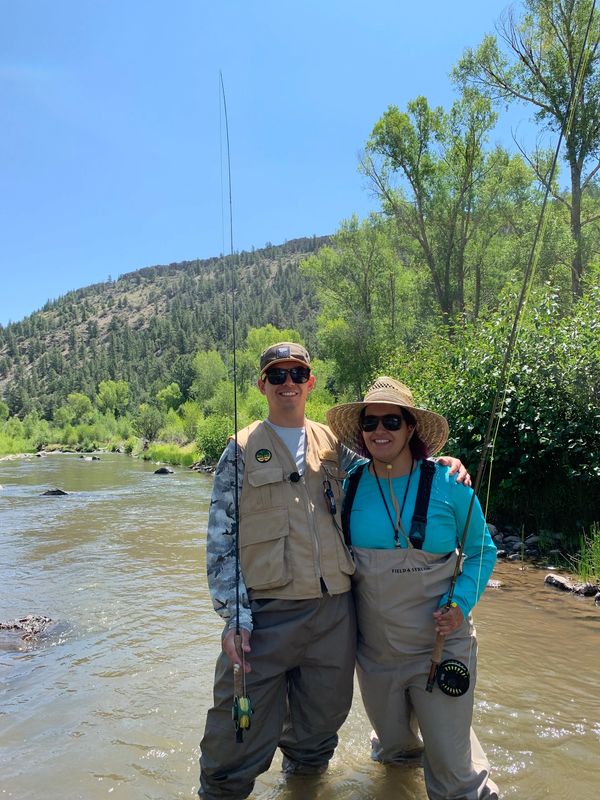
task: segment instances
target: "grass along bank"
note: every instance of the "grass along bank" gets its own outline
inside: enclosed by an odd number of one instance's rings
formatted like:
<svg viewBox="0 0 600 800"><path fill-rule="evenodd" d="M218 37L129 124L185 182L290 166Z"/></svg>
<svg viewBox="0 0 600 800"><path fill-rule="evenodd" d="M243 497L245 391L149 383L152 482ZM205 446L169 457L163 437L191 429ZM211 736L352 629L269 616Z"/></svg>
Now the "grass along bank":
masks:
<svg viewBox="0 0 600 800"><path fill-rule="evenodd" d="M588 531L584 531L580 539L579 551L574 555L569 558L570 567L579 577L584 582L592 582L600 583L600 523L593 523Z"/></svg>

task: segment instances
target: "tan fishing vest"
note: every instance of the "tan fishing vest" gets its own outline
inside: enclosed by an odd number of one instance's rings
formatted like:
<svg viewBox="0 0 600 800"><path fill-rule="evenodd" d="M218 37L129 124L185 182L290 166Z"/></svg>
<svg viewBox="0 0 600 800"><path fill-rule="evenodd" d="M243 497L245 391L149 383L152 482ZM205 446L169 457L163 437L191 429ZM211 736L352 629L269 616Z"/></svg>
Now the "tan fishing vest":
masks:
<svg viewBox="0 0 600 800"><path fill-rule="evenodd" d="M322 580L330 594L338 594L350 590L350 576L354 571L353 561L345 546L340 528L341 481L344 476L339 467L338 442L326 426L306 420L306 463L304 475L296 481L289 480L299 472L288 448L271 427L263 422L255 422L237 434L238 445L244 452L245 469L240 502L240 560L242 573L250 598L310 599L322 596ZM337 508L335 520L328 508L323 483L326 479L330 482Z"/></svg>

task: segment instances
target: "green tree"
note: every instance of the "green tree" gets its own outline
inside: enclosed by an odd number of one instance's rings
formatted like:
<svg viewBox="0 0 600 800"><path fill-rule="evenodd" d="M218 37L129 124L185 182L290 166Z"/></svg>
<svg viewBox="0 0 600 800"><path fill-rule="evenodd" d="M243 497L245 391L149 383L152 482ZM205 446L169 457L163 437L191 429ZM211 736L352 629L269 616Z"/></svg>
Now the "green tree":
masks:
<svg viewBox="0 0 600 800"><path fill-rule="evenodd" d="M228 436L233 435L233 420L226 416L212 415L201 421L198 429L197 442L198 447L203 456L205 461L209 463L216 463L226 445Z"/></svg>
<svg viewBox="0 0 600 800"><path fill-rule="evenodd" d="M73 411L73 418L79 422L87 422L92 418L93 412L93 407L92 402L88 396L82 393L76 392L78 393L70 393L67 397L68 407Z"/></svg>
<svg viewBox="0 0 600 800"><path fill-rule="evenodd" d="M276 342L283 341L288 341L301 343L301 336L299 332L292 328L279 329L272 324L268 324L258 328L251 328L246 337L244 350L253 361L257 370L260 356L265 349Z"/></svg>
<svg viewBox="0 0 600 800"><path fill-rule="evenodd" d="M203 418L202 410L196 402L188 400L179 407L178 412L182 420L183 430L187 441L194 441L196 438L198 425Z"/></svg>
<svg viewBox="0 0 600 800"><path fill-rule="evenodd" d="M210 350L205 352L199 352L193 357L192 366L194 371L195 377L191 387L191 396L202 406L213 396L219 384L227 379L227 372L226 367L220 354L215 350Z"/></svg>
<svg viewBox="0 0 600 800"><path fill-rule="evenodd" d="M440 107L432 109L424 96L408 103L407 113L392 105L375 125L362 162L362 168L381 200L384 212L396 221L399 240L403 243L407 254L407 264L427 269L441 318L448 327L458 320L476 319L480 309L482 293L487 291L487 255L493 242L511 230L511 213L517 198L520 205L526 200L532 179L517 158L512 160L499 147L487 153L484 144L497 119L489 100L472 90L466 90L447 113Z"/></svg>
<svg viewBox="0 0 600 800"><path fill-rule="evenodd" d="M0 422L3 422L8 419L9 415L9 407L4 401L0 400Z"/></svg>
<svg viewBox="0 0 600 800"><path fill-rule="evenodd" d="M268 412L268 408L266 398L259 390L256 385L252 386L248 386L238 400L238 424L239 430L257 419L261 420L266 418Z"/></svg>
<svg viewBox="0 0 600 800"><path fill-rule="evenodd" d="M11 439L22 439L26 436L23 422L17 416L11 416L5 423L4 430L5 434Z"/></svg>
<svg viewBox="0 0 600 800"><path fill-rule="evenodd" d="M112 380L101 380L98 386L98 391L96 397L96 403L99 410L103 412L111 412L117 417L123 415L129 403L129 386L127 382L123 380L116 381Z"/></svg>
<svg viewBox="0 0 600 800"><path fill-rule="evenodd" d="M412 280L397 258L388 227L374 216L360 223L355 216L344 223L333 238L331 247L325 247L302 263L301 268L314 282L322 307L318 328L318 337L322 349L336 364L336 379L342 386L351 386L356 395L362 394L366 384L395 343L400 324L405 335L413 315L409 308Z"/></svg>
<svg viewBox="0 0 600 800"><path fill-rule="evenodd" d="M134 427L138 435L150 442L155 440L164 423L164 418L159 409L146 403L141 403L134 420Z"/></svg>
<svg viewBox="0 0 600 800"><path fill-rule="evenodd" d="M23 421L23 432L26 438L30 440L34 448L38 449L48 444L51 440L50 426L46 420L41 419L37 411L31 411L25 417Z"/></svg>
<svg viewBox="0 0 600 800"><path fill-rule="evenodd" d="M319 359L313 360L313 373L316 377L316 381L313 390L308 397L306 408L306 413L309 418L318 422L326 423L326 414L329 409L341 399L332 391L335 385L336 367L335 362L331 360L324 361ZM339 386L343 389L347 388L345 383L341 382Z"/></svg>
<svg viewBox="0 0 600 800"><path fill-rule="evenodd" d="M234 408L234 398L233 383L229 381L221 381L215 389L212 397L205 404L205 412L209 415L229 416L233 420ZM241 391L238 395L238 401L241 401Z"/></svg>
<svg viewBox="0 0 600 800"><path fill-rule="evenodd" d="M163 417L163 425L160 432L161 441L166 442L172 442L182 446L187 441L182 418L178 414L173 408L168 408Z"/></svg>
<svg viewBox="0 0 600 800"><path fill-rule="evenodd" d="M584 43L592 9L592 0L523 0L523 13L520 18L510 9L497 26L498 36L487 35L477 49L468 49L454 71L455 78L462 85L474 85L498 100L523 102L531 106L539 123L551 131L564 130L564 156L569 166L571 196L560 191L556 184L550 185L554 197L568 209L575 248L571 265L571 284L573 296L578 297L582 290L582 280L590 255L583 230L598 218L597 208L586 207L585 198L593 187L593 180L600 168L600 13L594 10L585 48ZM537 151L529 158L541 180L548 185L548 160L542 151ZM576 100L568 120L571 96Z"/></svg>
<svg viewBox="0 0 600 800"><path fill-rule="evenodd" d="M189 399L189 394L194 377L194 373L192 365L192 354L178 355L173 364L171 372L171 376L181 389L183 400Z"/></svg>
<svg viewBox="0 0 600 800"><path fill-rule="evenodd" d="M287 341L303 343L304 339L298 331L292 328L278 328L270 323L261 327L249 329L244 344L237 353L237 379L239 389L243 389L254 384L259 376L259 366L260 356L265 349L276 342Z"/></svg>
<svg viewBox="0 0 600 800"><path fill-rule="evenodd" d="M165 413L168 409L176 410L182 402L182 395L180 387L176 382L173 382L157 392L156 399L159 406Z"/></svg>
<svg viewBox="0 0 600 800"><path fill-rule="evenodd" d="M555 291L545 287L536 290L522 322L518 340L507 376L503 405L499 410L491 470L491 520L574 533L596 521L600 498L600 418L597 400L600 383L600 324L597 311L600 300L600 282L595 282L575 305L572 314L564 315ZM450 436L447 448L474 471L479 461L512 321L502 308L483 322L468 325L451 340L441 336L429 338L418 351L397 353L389 364L390 372L412 388L418 403L443 413L449 420ZM504 292L504 305L515 305L514 293Z"/></svg>
<svg viewBox="0 0 600 800"><path fill-rule="evenodd" d="M72 408L67 405L62 405L53 411L52 417L54 424L61 428L65 428L73 423L75 415Z"/></svg>

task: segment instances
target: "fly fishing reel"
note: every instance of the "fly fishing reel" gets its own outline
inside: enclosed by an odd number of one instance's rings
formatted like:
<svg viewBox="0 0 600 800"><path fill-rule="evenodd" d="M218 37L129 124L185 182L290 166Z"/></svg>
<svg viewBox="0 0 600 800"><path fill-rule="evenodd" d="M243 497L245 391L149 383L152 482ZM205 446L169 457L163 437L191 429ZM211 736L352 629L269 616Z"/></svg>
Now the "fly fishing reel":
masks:
<svg viewBox="0 0 600 800"><path fill-rule="evenodd" d="M470 683L470 678L469 671L466 665L455 659L448 659L439 664L437 671L437 682L440 689L446 694L452 697L459 697L463 695L468 691Z"/></svg>
<svg viewBox="0 0 600 800"><path fill-rule="evenodd" d="M244 731L248 730L251 725L251 718L253 711L250 699L245 692L245 681L243 680L241 668L239 664L235 664L233 669L234 673L234 693L232 709L232 718L236 733L236 742L242 743Z"/></svg>
<svg viewBox="0 0 600 800"><path fill-rule="evenodd" d="M232 716L237 734L240 735L244 730L248 730L251 725L251 718L253 711L249 696L235 696L232 709Z"/></svg>

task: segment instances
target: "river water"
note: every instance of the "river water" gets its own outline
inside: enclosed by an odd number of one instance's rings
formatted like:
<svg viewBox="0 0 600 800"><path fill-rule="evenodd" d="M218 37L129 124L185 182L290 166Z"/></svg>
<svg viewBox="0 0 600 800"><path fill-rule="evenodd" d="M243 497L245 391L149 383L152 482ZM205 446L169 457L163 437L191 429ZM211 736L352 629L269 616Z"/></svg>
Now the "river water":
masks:
<svg viewBox="0 0 600 800"><path fill-rule="evenodd" d="M32 613L48 615L59 623L53 632L33 643L2 631L0 644L0 798L62 800L169 800L194 797L197 787L198 744L211 698L213 667L219 647L221 625L210 603L204 573L204 543L212 478L179 468L173 476L154 476L155 466L116 455L102 455L100 461L88 461L69 454L0 462L0 619L10 619ZM475 612L481 653L474 725L490 760L503 797L533 800L550 797L583 800L597 796L600 786L600 612L589 599L566 597L543 585L544 571L501 563L494 572L504 588L487 591ZM279 771L280 759L258 780L253 797L263 800L427 800L420 769L385 768L368 760L368 725L358 695L328 774L319 778L285 780ZM70 492L66 497L41 497L43 490L58 487Z"/></svg>

